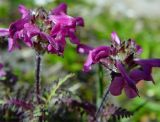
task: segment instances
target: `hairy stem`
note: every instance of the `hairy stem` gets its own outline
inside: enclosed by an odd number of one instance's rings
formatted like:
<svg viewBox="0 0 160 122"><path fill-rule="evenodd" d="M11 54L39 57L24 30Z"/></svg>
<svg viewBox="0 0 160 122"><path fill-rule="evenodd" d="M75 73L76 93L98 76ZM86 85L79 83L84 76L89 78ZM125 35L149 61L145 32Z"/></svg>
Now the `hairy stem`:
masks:
<svg viewBox="0 0 160 122"><path fill-rule="evenodd" d="M36 53L36 67L35 74L35 78L36 82L35 80L36 84L36 94L37 104L40 104L40 89L41 85L40 82L41 68L41 55L38 53ZM44 122L44 116L42 115L40 116L39 117L39 122Z"/></svg>
<svg viewBox="0 0 160 122"><path fill-rule="evenodd" d="M41 55L38 53L36 53L36 67L35 74L35 78L36 82L35 80L36 84L36 93L37 103L40 104L40 100L39 95L40 97L40 78L41 64Z"/></svg>
<svg viewBox="0 0 160 122"><path fill-rule="evenodd" d="M96 119L98 117L101 112L101 111L103 107L105 101L106 103L109 92L109 90L108 87L104 95L103 96L100 106L99 106L97 111L95 115Z"/></svg>
<svg viewBox="0 0 160 122"><path fill-rule="evenodd" d="M103 80L104 76L103 69L101 65L102 64L99 64L98 71L98 76L97 89L97 106L99 106L101 101L101 99L103 95L103 89L104 91L103 86Z"/></svg>

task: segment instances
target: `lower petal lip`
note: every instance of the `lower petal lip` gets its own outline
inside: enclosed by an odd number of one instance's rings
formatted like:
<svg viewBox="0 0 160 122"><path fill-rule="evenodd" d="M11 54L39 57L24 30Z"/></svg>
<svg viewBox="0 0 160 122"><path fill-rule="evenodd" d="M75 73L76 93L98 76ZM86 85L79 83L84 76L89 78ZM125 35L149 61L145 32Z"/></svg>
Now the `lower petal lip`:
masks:
<svg viewBox="0 0 160 122"><path fill-rule="evenodd" d="M127 73L127 72L120 61L117 61L116 64L117 69L119 70L122 76L129 86L138 94L138 90L137 90L135 81L130 78Z"/></svg>

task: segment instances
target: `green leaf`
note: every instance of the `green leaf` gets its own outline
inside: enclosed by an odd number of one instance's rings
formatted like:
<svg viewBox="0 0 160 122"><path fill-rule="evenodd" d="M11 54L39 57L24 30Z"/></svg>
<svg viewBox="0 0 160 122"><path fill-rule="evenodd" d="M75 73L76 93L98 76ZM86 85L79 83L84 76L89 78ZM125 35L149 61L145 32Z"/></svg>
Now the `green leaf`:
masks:
<svg viewBox="0 0 160 122"><path fill-rule="evenodd" d="M0 101L0 105L4 105L6 102L7 101L1 100Z"/></svg>
<svg viewBox="0 0 160 122"><path fill-rule="evenodd" d="M38 117L42 115L41 110L41 106L37 106L34 111L33 113L34 117Z"/></svg>
<svg viewBox="0 0 160 122"><path fill-rule="evenodd" d="M49 103L51 100L56 94L56 92L61 85L68 79L74 76L74 74L70 74L66 76L62 79L60 79L58 83L51 88L53 89L51 89L47 99L47 103Z"/></svg>

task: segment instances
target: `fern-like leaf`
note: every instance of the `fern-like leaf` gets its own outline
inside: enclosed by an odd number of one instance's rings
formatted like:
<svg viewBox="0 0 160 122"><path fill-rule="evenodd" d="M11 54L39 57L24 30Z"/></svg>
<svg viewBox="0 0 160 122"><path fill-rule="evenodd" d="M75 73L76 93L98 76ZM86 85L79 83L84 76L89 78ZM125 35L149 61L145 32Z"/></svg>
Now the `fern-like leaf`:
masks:
<svg viewBox="0 0 160 122"><path fill-rule="evenodd" d="M70 74L66 76L58 81L58 83L52 87L49 93L47 99L47 103L46 101L47 105L56 94L56 92L63 83L70 78L74 76L74 74Z"/></svg>
<svg viewBox="0 0 160 122"><path fill-rule="evenodd" d="M27 110L29 109L33 109L33 105L30 103L26 103L28 102L18 99L11 99L7 101L8 102L4 104L8 105L12 105L20 108L20 107Z"/></svg>
<svg viewBox="0 0 160 122"><path fill-rule="evenodd" d="M120 108L117 108L115 112L112 116L114 119L118 119L119 120L121 118L127 118L133 115L133 113L123 108L119 107Z"/></svg>
<svg viewBox="0 0 160 122"><path fill-rule="evenodd" d="M128 117L133 116L133 112L128 111L128 110L121 107L114 106L112 103L111 105L107 105L107 107L103 112L103 116L110 118L110 121L112 118L113 122L116 122L116 120L120 120L122 118L130 118Z"/></svg>

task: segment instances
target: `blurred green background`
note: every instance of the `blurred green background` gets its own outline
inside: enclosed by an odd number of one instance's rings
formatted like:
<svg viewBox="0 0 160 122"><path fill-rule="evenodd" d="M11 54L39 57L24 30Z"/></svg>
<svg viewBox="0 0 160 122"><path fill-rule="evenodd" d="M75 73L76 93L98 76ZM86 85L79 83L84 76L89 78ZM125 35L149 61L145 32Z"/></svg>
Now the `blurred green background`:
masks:
<svg viewBox="0 0 160 122"><path fill-rule="evenodd" d="M160 5L160 0L133 0L135 1L125 0L120 1L118 0L0 0L0 27L8 27L10 23L16 20L20 15L18 12L18 5L23 4L31 9L42 6L46 9L49 10L53 8L59 4L59 3L64 2L68 4L68 14L72 16L82 16L85 21L85 28L78 28L77 34L83 43L92 45L96 47L96 46L110 43L110 35L112 31L116 31L122 40L126 40L129 38L135 39L137 43L141 45L143 49L143 54L142 52L141 58L160 58L160 9L158 5ZM66 88L71 90L77 94L83 99L95 103L95 85L98 80L96 73L96 66L94 66L93 70L87 74L82 71L83 66L86 56L80 55L76 53L75 45L70 44L68 40L68 44L66 48L65 53L63 58L58 56L49 54L45 54L43 59L42 82L44 84L49 84L57 78L62 77L66 74L70 72L75 72L76 76L73 81L66 84ZM129 110L133 110L143 103L147 103L143 107L136 112L134 116L129 119L122 119L121 122L160 122L160 69L156 68L153 71L153 76L155 80L156 84L154 85L150 82L146 82L139 84L140 95L141 96L131 100L128 100L124 94L118 97L111 97L110 102L114 103L119 106L123 106ZM20 82L25 82L30 84L34 84L34 56L35 56L34 52L26 47L22 48L21 51L17 50L11 53L7 53L7 43L0 41L0 45L1 49L0 54L0 61L13 70L19 77ZM104 79L104 84L108 84L107 72Z"/></svg>

